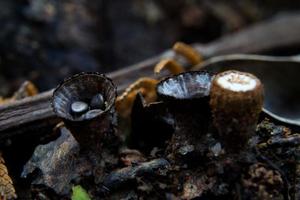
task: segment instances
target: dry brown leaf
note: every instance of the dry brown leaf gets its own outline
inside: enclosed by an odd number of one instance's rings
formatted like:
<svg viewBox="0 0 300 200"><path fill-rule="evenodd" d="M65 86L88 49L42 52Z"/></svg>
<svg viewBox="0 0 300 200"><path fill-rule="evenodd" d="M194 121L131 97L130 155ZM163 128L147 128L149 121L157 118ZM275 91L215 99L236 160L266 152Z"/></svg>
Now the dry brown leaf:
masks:
<svg viewBox="0 0 300 200"><path fill-rule="evenodd" d="M13 182L8 173L7 167L5 166L5 162L2 156L2 153L0 153L0 200L3 200L16 199L17 197L14 186L13 187Z"/></svg>

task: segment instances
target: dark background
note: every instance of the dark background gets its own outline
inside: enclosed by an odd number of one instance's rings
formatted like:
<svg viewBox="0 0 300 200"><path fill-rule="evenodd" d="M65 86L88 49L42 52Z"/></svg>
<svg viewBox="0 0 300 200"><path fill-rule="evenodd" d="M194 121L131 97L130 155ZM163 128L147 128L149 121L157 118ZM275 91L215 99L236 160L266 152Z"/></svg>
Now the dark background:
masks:
<svg viewBox="0 0 300 200"><path fill-rule="evenodd" d="M294 12L300 8L300 1L264 0L253 1L249 0L216 1L204 0L95 0L0 0L0 95L9 95L25 80L32 80L41 91L55 87L63 78L82 71L89 71L108 72L124 67L155 55L170 47L177 41L207 43L225 34L239 30L256 22L287 12Z"/></svg>

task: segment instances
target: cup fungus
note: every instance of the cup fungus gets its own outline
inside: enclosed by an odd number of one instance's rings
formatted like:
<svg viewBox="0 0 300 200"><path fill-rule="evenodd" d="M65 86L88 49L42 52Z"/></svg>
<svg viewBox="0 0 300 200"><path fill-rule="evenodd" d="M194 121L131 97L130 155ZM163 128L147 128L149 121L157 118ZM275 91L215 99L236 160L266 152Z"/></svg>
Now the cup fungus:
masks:
<svg viewBox="0 0 300 200"><path fill-rule="evenodd" d="M213 122L219 133L221 140L228 151L239 149L245 147L249 139L253 134L255 130L259 115L262 109L263 103L263 86L258 78L251 74L232 70L229 70L216 75L212 82L210 97L210 102L213 118Z"/></svg>
<svg viewBox="0 0 300 200"><path fill-rule="evenodd" d="M192 72L187 72L167 78L159 83L157 86L158 97L164 101L169 111L175 119L175 133L174 133L170 143L170 149L172 153L186 156L192 152L197 152L196 146L201 143L199 142L202 136L206 134L209 126L210 118L209 96L212 76L208 73L204 71L194 71ZM184 151L189 148L189 152Z"/></svg>
<svg viewBox="0 0 300 200"><path fill-rule="evenodd" d="M202 71L196 71L194 72L187 72L167 78L159 83L157 86L157 92L159 97L166 103L168 107L170 112L174 115L176 122L177 126L190 127L193 121L197 121L194 125L200 126L199 129L194 129L198 132L203 132L203 127L206 131L210 113L209 104L209 96L211 81L211 76L209 73Z"/></svg>
<svg viewBox="0 0 300 200"><path fill-rule="evenodd" d="M112 131L113 124L115 120L115 111L114 107L116 96L116 88L111 80L102 74L96 73L81 73L64 80L55 90L52 99L52 107L57 116L61 117L76 139L80 144L81 147L91 148L99 145L99 143L104 134Z"/></svg>

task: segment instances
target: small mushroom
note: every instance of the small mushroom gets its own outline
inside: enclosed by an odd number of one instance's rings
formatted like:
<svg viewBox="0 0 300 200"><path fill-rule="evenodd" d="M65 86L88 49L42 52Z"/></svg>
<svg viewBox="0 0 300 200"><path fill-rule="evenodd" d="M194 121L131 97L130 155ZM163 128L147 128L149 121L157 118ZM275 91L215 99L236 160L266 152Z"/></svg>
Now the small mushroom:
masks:
<svg viewBox="0 0 300 200"><path fill-rule="evenodd" d="M263 103L263 86L258 78L249 73L241 72L233 70L229 70L216 75L212 82L210 97L210 104L212 112L214 125L217 129L223 143L228 151L235 151L244 148L250 138L254 134L259 115L262 109Z"/></svg>
<svg viewBox="0 0 300 200"><path fill-rule="evenodd" d="M189 128L194 132L198 132L195 134L201 135L201 133L206 133L210 117L209 98L210 89L212 76L208 73L204 71L195 71L193 72L187 72L167 78L159 83L157 86L157 91L158 95L166 104L168 108L171 113L175 118L177 128Z"/></svg>
<svg viewBox="0 0 300 200"><path fill-rule="evenodd" d="M80 73L69 78L62 82L54 91L52 99L52 107L57 116L62 118L64 120L65 124L71 131L75 138L80 144L81 148L85 148L89 149L98 147L101 140L106 133L112 132L115 121L116 115L114 107L116 96L116 88L111 80L102 74L96 73ZM96 109L88 110L89 105L84 102L95 102L99 105L103 102L107 104L101 108L103 109ZM100 102L100 94L102 97L102 102Z"/></svg>
<svg viewBox="0 0 300 200"><path fill-rule="evenodd" d="M212 76L208 73L204 71L195 71L191 72L186 72L168 78L160 82L157 86L158 97L162 99L171 114L175 120L175 131L166 150L169 158L180 158L177 160L183 160L182 157L187 158L184 160L188 163L189 161L193 162L195 157L203 155L203 150L202 145L208 131L211 115L209 104L209 98Z"/></svg>

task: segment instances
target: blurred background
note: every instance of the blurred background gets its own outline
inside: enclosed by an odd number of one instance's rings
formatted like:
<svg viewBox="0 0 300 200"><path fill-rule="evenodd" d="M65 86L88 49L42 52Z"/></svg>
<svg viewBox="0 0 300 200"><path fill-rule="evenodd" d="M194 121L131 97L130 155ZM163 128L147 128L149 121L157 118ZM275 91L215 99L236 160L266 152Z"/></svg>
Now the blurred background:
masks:
<svg viewBox="0 0 300 200"><path fill-rule="evenodd" d="M188 43L208 43L226 34L237 31L259 21L270 18L276 15L288 12L294 12L300 9L300 1L264 0L234 0L230 1L226 0L213 1L208 0L68 0L0 0L0 95L9 95L20 86L23 81L30 80L36 84L41 92L54 87L66 77L82 71L88 71L109 72L135 63L156 55L170 47L177 41L182 41Z"/></svg>

